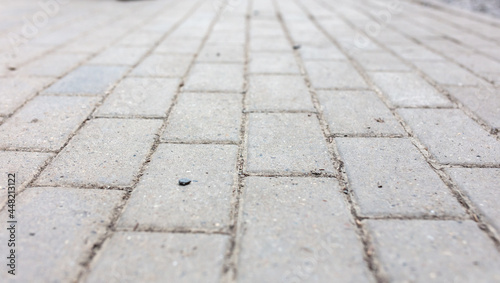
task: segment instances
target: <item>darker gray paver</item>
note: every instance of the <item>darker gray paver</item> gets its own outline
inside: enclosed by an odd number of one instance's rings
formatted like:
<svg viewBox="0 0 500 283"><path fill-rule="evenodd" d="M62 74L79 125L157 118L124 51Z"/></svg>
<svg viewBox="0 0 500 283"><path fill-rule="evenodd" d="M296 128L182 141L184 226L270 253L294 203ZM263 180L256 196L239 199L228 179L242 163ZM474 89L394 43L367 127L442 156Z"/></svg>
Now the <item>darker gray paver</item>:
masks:
<svg viewBox="0 0 500 283"><path fill-rule="evenodd" d="M18 258L17 274L13 276L7 273L5 266L0 274L0 281L5 282L74 282L83 268L81 264L89 257L93 246L104 236L113 216L114 209L121 202L124 192L119 191L66 188L29 188L17 198L16 207L16 219L18 223L16 242L16 254ZM6 223L8 215L7 210L3 210L0 216L2 223ZM2 229L0 240L6 243L8 234ZM7 246L5 243L0 249L3 255L8 255Z"/></svg>
<svg viewBox="0 0 500 283"><path fill-rule="evenodd" d="M155 120L111 119L95 119L88 122L44 171L37 181L37 185L69 185L102 186L130 186L143 163L152 145L157 131L161 125L163 121Z"/></svg>
<svg viewBox="0 0 500 283"><path fill-rule="evenodd" d="M229 225L232 193L236 169L237 146L232 145L182 144L161 144L156 151L141 180L131 197L117 226L130 229L136 226L140 229L174 229L178 228L189 229L194 228L223 229ZM193 181L187 186L179 186L177 181L182 178L187 178Z"/></svg>
<svg viewBox="0 0 500 283"><path fill-rule="evenodd" d="M376 255L380 260L384 273L389 280L393 281L406 280L410 282L500 282L500 254L486 234L477 227L477 223L470 221L459 222L451 221L399 220L383 220L379 221L367 221L368 231L372 234Z"/></svg>
<svg viewBox="0 0 500 283"><path fill-rule="evenodd" d="M334 169L329 154L319 123L315 115L299 113L276 113L272 114L258 113L249 114L248 139L248 148L247 171L253 172L293 173L292 172L308 173L312 171L325 172L332 173Z"/></svg>
<svg viewBox="0 0 500 283"><path fill-rule="evenodd" d="M426 145L428 149L440 163L449 163L472 164L500 163L500 143L460 110L458 109L399 109L398 112L404 119L419 139Z"/></svg>
<svg viewBox="0 0 500 283"><path fill-rule="evenodd" d="M242 200L243 206L241 230L242 236L238 267L238 282L332 282L336 281L355 282L374 282L363 260L362 244L355 231L355 226L350 219L350 215L337 182L335 179L313 178L283 178L251 177L247 179Z"/></svg>
<svg viewBox="0 0 500 283"><path fill-rule="evenodd" d="M323 108L325 116L330 128L330 132L336 134L384 134L388 135L395 134L404 134L404 130L394 117L390 111L377 96L375 93L367 91L318 91L317 93L321 104Z"/></svg>
<svg viewBox="0 0 500 283"><path fill-rule="evenodd" d="M17 113L0 126L0 148L12 148L58 150L63 146L70 136L91 113L99 99L92 97L74 97L52 96L38 96L27 104Z"/></svg>
<svg viewBox="0 0 500 283"><path fill-rule="evenodd" d="M181 93L177 102L170 115L167 127L165 132L162 136L162 140L171 141L180 141L189 142L198 141L209 142L218 141L237 142L239 139L239 135L241 123L241 114L242 108L241 103L242 99L242 95L237 93Z"/></svg>
<svg viewBox="0 0 500 283"><path fill-rule="evenodd" d="M422 156L409 140L405 139L377 138L338 138L336 140L341 158L344 162L349 181L362 215L375 216L441 216L445 215L462 216L466 213L451 192L426 162Z"/></svg>
<svg viewBox="0 0 500 283"><path fill-rule="evenodd" d="M142 281L153 282L219 282L221 274L225 251L228 240L228 236L220 235L152 233L139 232L118 232L106 243L92 267L86 282L138 282Z"/></svg>
<svg viewBox="0 0 500 283"><path fill-rule="evenodd" d="M74 70L42 92L42 94L47 95L103 95L124 75L128 68L124 66L115 66L93 65L85 65Z"/></svg>

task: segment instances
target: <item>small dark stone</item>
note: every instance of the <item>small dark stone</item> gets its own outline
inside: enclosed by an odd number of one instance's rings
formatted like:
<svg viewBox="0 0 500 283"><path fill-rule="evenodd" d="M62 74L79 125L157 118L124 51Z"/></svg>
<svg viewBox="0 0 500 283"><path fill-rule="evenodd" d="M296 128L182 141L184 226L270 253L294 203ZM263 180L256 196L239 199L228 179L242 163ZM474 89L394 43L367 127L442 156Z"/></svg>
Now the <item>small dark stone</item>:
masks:
<svg viewBox="0 0 500 283"><path fill-rule="evenodd" d="M178 183L180 184L178 185L184 186L189 185L191 182L191 180L186 178L182 178L180 179L179 179Z"/></svg>
<svg viewBox="0 0 500 283"><path fill-rule="evenodd" d="M301 45L297 44L293 46L293 49L296 50L301 48Z"/></svg>
<svg viewBox="0 0 500 283"><path fill-rule="evenodd" d="M13 71L17 70L16 69L16 67L9 66L8 69L8 70Z"/></svg>

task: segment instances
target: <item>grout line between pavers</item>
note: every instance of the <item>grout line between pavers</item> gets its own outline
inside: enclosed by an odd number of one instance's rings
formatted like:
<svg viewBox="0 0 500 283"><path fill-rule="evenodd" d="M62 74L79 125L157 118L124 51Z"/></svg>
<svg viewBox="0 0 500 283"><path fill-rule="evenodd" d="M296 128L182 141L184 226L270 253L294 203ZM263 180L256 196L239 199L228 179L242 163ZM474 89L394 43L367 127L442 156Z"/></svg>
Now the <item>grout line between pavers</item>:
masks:
<svg viewBox="0 0 500 283"><path fill-rule="evenodd" d="M232 201L232 205L230 215L230 227L229 225L230 238L224 258L220 282L228 283L237 281L238 271L238 260L240 248L240 238L241 224L240 220L242 212L243 202L242 197L244 189L245 177L244 171L246 162L248 127L248 113L242 111L241 115L241 120L239 136L239 146L237 155L236 170L237 173L236 180L237 187L233 190ZM253 6L253 0L248 0L245 15L245 33L244 56L244 72L243 70L244 82L241 101L242 109L244 109L246 104L248 88L249 69L250 33L251 10Z"/></svg>
<svg viewBox="0 0 500 283"><path fill-rule="evenodd" d="M340 157L335 140L333 138L327 122L324 116L323 111L316 92L313 87L305 66L304 62L299 52L295 50L294 54L297 62L303 74L304 79L308 88L314 105L318 113L317 117L328 147L329 154L333 161L337 179L339 183L340 190L338 193L344 195L344 200L350 213L355 229L356 234L358 235L363 248L362 252L365 263L373 278L378 282L386 282L379 274L379 265L374 255L371 241L368 236L368 232L364 227L358 216L352 190L350 190L346 172L343 170L344 164ZM276 9L277 16L284 32L290 44L293 45L294 43L289 31L281 15L277 0L273 0L273 4ZM301 11L310 17L310 14L304 12L305 9L295 1Z"/></svg>
<svg viewBox="0 0 500 283"><path fill-rule="evenodd" d="M493 226L486 221L480 214L472 201L459 188L427 149L423 143L415 136L412 130L404 121L400 115L391 109L391 111L403 127L408 134L411 142L421 153L432 170L436 173L462 206L470 217L473 220L478 223L478 227L485 232L495 245L496 249L500 252L500 243L499 236L495 234ZM368 84L374 88L383 102L389 106L389 102L381 90L377 88L368 75L358 62L350 55L344 49L330 34L328 34L320 24L316 22L313 15L309 13L310 18L321 31L348 57L351 63L357 71L358 71ZM338 16L350 26L358 30L347 20L334 9L332 7L321 0L316 0L324 5L323 6ZM373 40L386 49L385 45L380 44L377 40L372 38Z"/></svg>

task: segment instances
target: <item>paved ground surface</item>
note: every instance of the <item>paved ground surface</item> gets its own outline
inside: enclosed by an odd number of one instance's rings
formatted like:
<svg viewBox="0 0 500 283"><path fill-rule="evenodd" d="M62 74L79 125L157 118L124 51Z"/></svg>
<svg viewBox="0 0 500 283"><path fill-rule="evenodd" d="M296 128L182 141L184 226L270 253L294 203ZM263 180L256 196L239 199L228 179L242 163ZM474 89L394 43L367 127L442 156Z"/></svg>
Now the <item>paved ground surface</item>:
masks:
<svg viewBox="0 0 500 283"><path fill-rule="evenodd" d="M2 51L0 75L0 220L1 282L494 282L500 282L500 186L500 21L459 11L404 1L308 1L230 0L225 6L223 1L74 1L69 3L44 0L41 5L33 1L0 1L0 47ZM15 174L15 196L8 191L8 173ZM189 186L178 186L180 177L193 180ZM7 274L15 267L15 276Z"/></svg>

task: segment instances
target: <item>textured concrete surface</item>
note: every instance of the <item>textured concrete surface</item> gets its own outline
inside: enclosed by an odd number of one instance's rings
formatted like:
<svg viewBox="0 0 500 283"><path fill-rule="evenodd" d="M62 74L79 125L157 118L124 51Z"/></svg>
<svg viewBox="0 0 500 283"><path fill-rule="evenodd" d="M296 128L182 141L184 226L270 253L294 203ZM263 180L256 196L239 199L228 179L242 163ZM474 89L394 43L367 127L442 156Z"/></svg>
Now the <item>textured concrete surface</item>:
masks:
<svg viewBox="0 0 500 283"><path fill-rule="evenodd" d="M498 205L500 175L500 21L428 0L383 1L379 0L181 0L125 1L0 0L0 253L0 282L223 282L500 282L500 209ZM15 266L7 266L10 254L15 254ZM16 275L7 273L14 267Z"/></svg>

